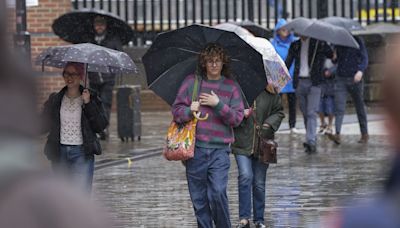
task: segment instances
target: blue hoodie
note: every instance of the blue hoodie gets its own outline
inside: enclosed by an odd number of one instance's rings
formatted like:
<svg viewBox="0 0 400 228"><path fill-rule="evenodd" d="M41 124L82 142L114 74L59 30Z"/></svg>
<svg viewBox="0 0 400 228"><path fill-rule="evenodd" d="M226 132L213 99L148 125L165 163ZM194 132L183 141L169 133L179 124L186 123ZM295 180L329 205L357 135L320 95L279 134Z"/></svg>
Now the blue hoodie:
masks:
<svg viewBox="0 0 400 228"><path fill-rule="evenodd" d="M274 37L271 41L271 42L274 47L276 51L282 59L284 62L288 54L289 49L292 42L296 41L298 38L293 35L293 33L290 33L286 40L282 40L276 31L280 29L281 27L287 23L285 19L279 19L278 22L275 27L274 32ZM291 93L295 92L292 81L291 79L287 84L281 91L281 93ZM291 77L293 77L294 71L294 67L295 63L293 62L289 70Z"/></svg>

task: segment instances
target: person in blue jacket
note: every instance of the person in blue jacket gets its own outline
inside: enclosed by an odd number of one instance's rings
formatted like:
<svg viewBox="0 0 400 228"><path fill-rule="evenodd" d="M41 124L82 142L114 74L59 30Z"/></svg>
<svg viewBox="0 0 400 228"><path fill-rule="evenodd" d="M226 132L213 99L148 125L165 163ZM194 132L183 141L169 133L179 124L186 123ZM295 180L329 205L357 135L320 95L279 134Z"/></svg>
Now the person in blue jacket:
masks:
<svg viewBox="0 0 400 228"><path fill-rule="evenodd" d="M285 19L279 19L277 25L276 23L275 29L274 36L271 42L279 56L285 61L286 57L287 57L288 53L291 43L297 40L293 33L289 32L286 28L281 27L287 23ZM281 94L286 94L288 102L289 120L289 126L292 133L299 133L295 127L296 123L296 97L295 90L293 87L293 83L291 79L281 91ZM289 67L289 73L293 79L294 67L294 63Z"/></svg>

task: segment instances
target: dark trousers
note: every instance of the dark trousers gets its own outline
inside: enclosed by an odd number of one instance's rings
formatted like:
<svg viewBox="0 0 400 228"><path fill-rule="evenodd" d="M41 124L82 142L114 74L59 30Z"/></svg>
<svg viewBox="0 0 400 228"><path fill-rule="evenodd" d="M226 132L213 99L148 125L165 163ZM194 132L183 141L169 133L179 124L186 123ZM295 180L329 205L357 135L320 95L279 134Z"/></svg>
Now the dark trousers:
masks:
<svg viewBox="0 0 400 228"><path fill-rule="evenodd" d="M112 102L113 90L115 82L113 81L105 81L102 83L90 83L90 88L97 92L99 97L100 97L104 107L106 116L109 122L110 118L110 117Z"/></svg>
<svg viewBox="0 0 400 228"><path fill-rule="evenodd" d="M363 81L357 82L359 83L354 83L353 77L336 77L335 82L335 123L336 133L340 134L344 116L347 98L347 94L349 93L353 100L355 107L359 123L361 134L368 134L367 115L364 102L363 95L363 88L364 84Z"/></svg>
<svg viewBox="0 0 400 228"><path fill-rule="evenodd" d="M297 105L296 97L296 93L294 92L292 93L286 93L287 96L288 106L289 120L288 118L290 128L294 128L296 124L296 103Z"/></svg>

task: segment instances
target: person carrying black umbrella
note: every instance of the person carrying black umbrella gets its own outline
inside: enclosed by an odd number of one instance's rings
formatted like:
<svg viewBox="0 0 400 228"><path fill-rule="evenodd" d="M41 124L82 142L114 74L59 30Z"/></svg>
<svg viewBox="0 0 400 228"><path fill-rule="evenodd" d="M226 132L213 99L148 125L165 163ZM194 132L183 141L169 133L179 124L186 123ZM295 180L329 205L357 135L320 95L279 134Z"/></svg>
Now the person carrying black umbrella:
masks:
<svg viewBox="0 0 400 228"><path fill-rule="evenodd" d="M191 75L187 76L180 86L178 94L172 106L172 111L175 122L180 123L188 122L194 118L192 113L200 111L208 115L208 119L204 120L198 122L196 128L196 136L194 157L185 162L187 179L191 198L197 219L198 227L207 228L213 228L213 220L217 228L231 228L228 204L227 192L228 174L230 166L230 160L229 155L231 151L230 144L234 142L233 128L238 126L242 121L244 114L244 106L239 86L231 77L228 64L229 59L223 47L214 43L210 43L200 52L198 65L196 75ZM196 76L200 81L198 101L192 101L191 97L193 93Z"/></svg>
<svg viewBox="0 0 400 228"><path fill-rule="evenodd" d="M96 91L99 95L103 103L108 121L110 120L110 115L112 103L112 93L115 82L116 74L110 74L90 72L89 75L90 88ZM107 30L107 19L101 16L96 16L93 22L94 36L90 43L92 43L115 50L122 51L122 43L120 39L112 34ZM100 133L100 139L105 140L109 135L107 128L104 132Z"/></svg>

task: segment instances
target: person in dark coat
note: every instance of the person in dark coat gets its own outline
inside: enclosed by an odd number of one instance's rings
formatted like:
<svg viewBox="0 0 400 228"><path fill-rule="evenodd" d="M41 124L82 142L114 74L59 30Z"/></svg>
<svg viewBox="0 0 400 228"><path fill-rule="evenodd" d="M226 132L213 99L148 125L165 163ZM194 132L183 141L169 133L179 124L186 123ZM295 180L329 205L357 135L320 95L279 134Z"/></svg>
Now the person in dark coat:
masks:
<svg viewBox="0 0 400 228"><path fill-rule="evenodd" d="M84 75L84 68L83 64L70 62L64 67L63 76L66 86L58 92L50 95L44 106L42 117L46 122L43 127L43 133L49 132L48 139L45 148L45 153L47 157L52 163L53 169L58 172L66 172L78 184L90 192L92 183L94 167L94 155L101 155L101 146L95 134L103 131L108 123L101 101L94 92L82 87L80 83Z"/></svg>
<svg viewBox="0 0 400 228"><path fill-rule="evenodd" d="M329 137L337 144L341 144L341 139L340 134L346 107L347 95L350 94L354 103L360 127L361 137L358 143L367 143L369 138L368 134L367 115L365 107L363 90L364 90L363 76L368 64L368 54L363 40L359 37L354 37L360 47L359 49L349 47L339 46L336 47L337 59L336 58L337 66L335 84L335 126L336 134Z"/></svg>
<svg viewBox="0 0 400 228"><path fill-rule="evenodd" d="M265 164L258 159L258 151L255 149L258 144L258 140L255 122L261 127L261 134L266 137L273 139L274 133L278 130L284 116L283 108L281 98L269 84L266 89L259 94L254 103L252 109L245 109L245 117L239 126L234 129L235 141L231 147L237 163L239 172L238 180L239 192L239 220L238 228L250 228L251 208L253 208L253 221L256 228L265 228L264 223L266 176L268 164Z"/></svg>
<svg viewBox="0 0 400 228"><path fill-rule="evenodd" d="M108 121L110 120L110 116L112 103L113 89L114 88L116 75L112 74L89 72L89 78L90 88L97 92L101 99L103 103ZM105 18L100 16L96 16L93 23L95 34L92 40L90 40L90 43L96 44L101 46L120 51L122 51L122 43L119 37L115 36L111 32L107 27L107 22ZM105 140L109 134L108 129L100 133L100 139Z"/></svg>
<svg viewBox="0 0 400 228"><path fill-rule="evenodd" d="M299 40L292 43L289 49L288 55L285 61L285 65L289 68L292 64L294 60L295 66L293 78L293 86L296 90L296 94L302 114L303 114L304 122L306 129L306 141L304 144L305 152L310 153L316 152L317 130L317 114L319 106L321 93L321 89L320 85L323 80L323 68L326 58L333 58L333 51L325 42L310 38L301 36Z"/></svg>
<svg viewBox="0 0 400 228"><path fill-rule="evenodd" d="M383 80L381 88L382 94L382 99L384 107L385 118L384 118L389 140L393 148L393 153L391 157L392 163L392 167L386 180L384 186L384 191L373 198L368 200L368 203L362 202L352 203L352 205L357 205L342 210L334 216L335 220L332 227L337 228L362 228L366 227L395 228L400 227L400 218L399 214L400 208L400 124L400 94L400 50L396 45L386 58L386 62L384 67L385 71L383 76ZM398 38L394 43L400 42Z"/></svg>

